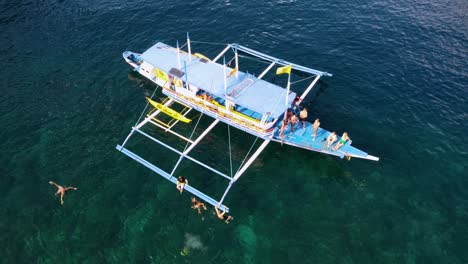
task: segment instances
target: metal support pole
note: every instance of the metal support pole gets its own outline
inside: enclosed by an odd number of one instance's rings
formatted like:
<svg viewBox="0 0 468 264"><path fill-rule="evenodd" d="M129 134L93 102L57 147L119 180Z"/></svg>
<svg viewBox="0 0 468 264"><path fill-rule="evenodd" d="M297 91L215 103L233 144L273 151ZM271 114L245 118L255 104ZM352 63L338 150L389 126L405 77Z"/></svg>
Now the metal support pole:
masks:
<svg viewBox="0 0 468 264"><path fill-rule="evenodd" d="M178 162L176 164L170 174L172 178L172 176L185 155L186 155L203 139L214 127L219 121L220 120L216 119L191 145L185 150L179 158Z"/></svg>
<svg viewBox="0 0 468 264"><path fill-rule="evenodd" d="M178 69L181 69L181 65L180 54L179 44L177 40L177 49L178 63Z"/></svg>
<svg viewBox="0 0 468 264"><path fill-rule="evenodd" d="M300 102L307 96L307 95L314 86L321 76L319 75L317 75L315 79L313 81L307 88L301 96L300 99L299 103Z"/></svg>
<svg viewBox="0 0 468 264"><path fill-rule="evenodd" d="M274 61L256 78L261 79L276 63L276 62Z"/></svg>
<svg viewBox="0 0 468 264"><path fill-rule="evenodd" d="M231 46L230 45L226 45L228 46L211 61L214 62L215 62L229 50L230 47L231 49Z"/></svg>
<svg viewBox="0 0 468 264"><path fill-rule="evenodd" d="M236 74L236 78L238 78L239 74L239 70L238 57L238 53L237 48L234 49L235 55L235 62Z"/></svg>
<svg viewBox="0 0 468 264"><path fill-rule="evenodd" d="M253 162L259 155L264 149L268 144L271 141L269 140L265 140L262 144L257 150L249 159L243 167L238 171L234 177L230 182L222 197L218 203L218 205L222 204L233 183L239 179L242 175Z"/></svg>
<svg viewBox="0 0 468 264"><path fill-rule="evenodd" d="M189 57L189 62L191 62L191 55L192 57L191 50L191 46L190 41L189 34L187 31L187 41Z"/></svg>
<svg viewBox="0 0 468 264"><path fill-rule="evenodd" d="M235 181L240 177L253 162L259 155L270 142L270 140L265 140L262 144L257 150L250 158L246 163L236 174L233 179Z"/></svg>
<svg viewBox="0 0 468 264"><path fill-rule="evenodd" d="M218 203L217 206L218 208L221 205L225 197L229 191L232 186L232 185L234 182L234 180L230 181L230 182L221 199Z"/></svg>

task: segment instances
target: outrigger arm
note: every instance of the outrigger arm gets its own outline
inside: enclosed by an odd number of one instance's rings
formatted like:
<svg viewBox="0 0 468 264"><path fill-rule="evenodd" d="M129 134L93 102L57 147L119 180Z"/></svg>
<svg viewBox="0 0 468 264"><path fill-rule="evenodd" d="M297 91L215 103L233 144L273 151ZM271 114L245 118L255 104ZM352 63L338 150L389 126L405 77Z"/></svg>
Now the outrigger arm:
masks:
<svg viewBox="0 0 468 264"><path fill-rule="evenodd" d="M211 125L194 141L193 142L180 156L179 159L173 169L170 174L171 176L172 177L175 171L182 160L200 141L218 124L219 120L217 119L215 119Z"/></svg>
<svg viewBox="0 0 468 264"><path fill-rule="evenodd" d="M321 76L322 75L317 75L315 79L313 81L307 88L300 97L300 101L298 102L301 102L307 95L312 89Z"/></svg>
<svg viewBox="0 0 468 264"><path fill-rule="evenodd" d="M232 187L233 183L237 181L247 169L255 160L266 147L270 142L269 138L268 140L265 140L262 144L257 150L249 159L246 163L246 164L241 167L237 172L230 182L228 186L218 204L218 206L221 205L230 189Z"/></svg>
<svg viewBox="0 0 468 264"><path fill-rule="evenodd" d="M148 116L140 123L133 127L131 131L122 144L120 150L122 150L126 143L136 130L140 129L142 127L147 123L149 122L158 115L161 111L159 109ZM172 104L173 100L174 99L170 99L165 103L163 104L166 106Z"/></svg>
<svg viewBox="0 0 468 264"><path fill-rule="evenodd" d="M230 45L226 45L228 46L218 54L212 61L212 62L216 62L220 57L221 59L221 56L225 54L231 47Z"/></svg>

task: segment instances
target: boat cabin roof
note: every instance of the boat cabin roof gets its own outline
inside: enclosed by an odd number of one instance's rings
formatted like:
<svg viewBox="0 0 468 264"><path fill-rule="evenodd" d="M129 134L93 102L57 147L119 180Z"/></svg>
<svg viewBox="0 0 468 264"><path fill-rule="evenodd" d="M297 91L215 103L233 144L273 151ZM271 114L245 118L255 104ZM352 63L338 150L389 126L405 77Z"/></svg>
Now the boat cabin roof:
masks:
<svg viewBox="0 0 468 264"><path fill-rule="evenodd" d="M140 55L144 60L159 69L169 73L173 69L179 69L184 75L179 78L209 93L221 98L226 98L224 86L224 72L223 65L201 58L192 55L191 62L189 62L188 53L180 52L181 70L178 66L178 62L177 49L160 42L159 42ZM258 78L250 74L239 71L237 78L235 74L227 79L227 98L236 104L262 114L270 113L271 117L279 117L287 108L285 104L286 96L286 89ZM288 107L296 97L296 93L290 92L288 100ZM226 66L226 74L228 77L233 69ZM184 68L184 60L186 64Z"/></svg>

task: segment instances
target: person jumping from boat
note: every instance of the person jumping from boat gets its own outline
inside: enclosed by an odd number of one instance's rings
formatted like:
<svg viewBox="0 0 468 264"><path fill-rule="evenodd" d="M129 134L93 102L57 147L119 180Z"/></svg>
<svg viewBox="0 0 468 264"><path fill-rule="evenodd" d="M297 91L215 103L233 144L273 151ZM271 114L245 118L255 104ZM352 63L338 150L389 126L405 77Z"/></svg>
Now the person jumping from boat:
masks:
<svg viewBox="0 0 468 264"><path fill-rule="evenodd" d="M202 213L201 209L207 210L207 208L204 203L199 201L194 197L192 197L192 206L191 208L195 210L198 210L198 213L202 216L202 220L204 220L204 217Z"/></svg>
<svg viewBox="0 0 468 264"><path fill-rule="evenodd" d="M49 184L52 185L56 186L58 189L55 195L59 195L60 193L60 198L61 204L62 206L64 202L63 200L64 194L65 196L66 191L71 190L77 190L77 188L73 187L64 187L55 183L56 182L50 181L49 180Z"/></svg>
<svg viewBox="0 0 468 264"><path fill-rule="evenodd" d="M335 145L334 149L335 151L342 147L344 145L349 141L351 145L351 139L349 137L347 132L344 132L341 138L337 144Z"/></svg>
<svg viewBox="0 0 468 264"><path fill-rule="evenodd" d="M180 175L177 179L177 183L176 187L180 192L181 195L183 191L183 190L186 184L187 186L188 184L188 180L181 176Z"/></svg>
<svg viewBox="0 0 468 264"><path fill-rule="evenodd" d="M221 213L219 209L216 206L215 208L216 213L217 217L221 220L224 220L226 224L228 224L230 220L234 220L235 219L231 216L229 216L225 215L226 211L226 209L225 207L222 213Z"/></svg>
<svg viewBox="0 0 468 264"><path fill-rule="evenodd" d="M330 148L333 143L337 141L337 137L335 132L333 132L327 137L326 142L327 140L327 147L326 147L327 149Z"/></svg>
<svg viewBox="0 0 468 264"><path fill-rule="evenodd" d="M313 141L315 141L317 135L318 129L320 125L320 120L318 119L316 119L313 124Z"/></svg>
<svg viewBox="0 0 468 264"><path fill-rule="evenodd" d="M306 121L308 114L307 109L305 108L303 108L299 115L299 120L302 125L303 129L307 128L306 127Z"/></svg>

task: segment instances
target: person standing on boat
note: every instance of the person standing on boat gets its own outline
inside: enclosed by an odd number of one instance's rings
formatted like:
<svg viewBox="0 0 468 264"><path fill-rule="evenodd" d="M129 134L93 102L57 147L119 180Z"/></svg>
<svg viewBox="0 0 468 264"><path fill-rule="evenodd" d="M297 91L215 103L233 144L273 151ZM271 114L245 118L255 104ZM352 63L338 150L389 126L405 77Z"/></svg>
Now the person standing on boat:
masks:
<svg viewBox="0 0 468 264"><path fill-rule="evenodd" d="M231 216L229 216L225 215L226 211L226 209L225 207L222 213L220 211L216 206L215 208L216 213L217 217L221 220L224 220L227 225L231 219L232 220L235 219Z"/></svg>
<svg viewBox="0 0 468 264"><path fill-rule="evenodd" d="M288 109L287 112L287 116L286 114L287 120L289 123L290 121L290 120L293 115L293 113L291 109Z"/></svg>
<svg viewBox="0 0 468 264"><path fill-rule="evenodd" d="M199 201L194 197L192 197L192 206L191 208L195 210L198 210L198 213L202 216L202 220L204 220L204 217L201 210L202 208L206 211L207 209L204 203Z"/></svg>
<svg viewBox="0 0 468 264"><path fill-rule="evenodd" d="M347 143L349 141L351 145L351 139L349 137L347 132L344 132L341 138L334 148L334 150L337 150Z"/></svg>
<svg viewBox="0 0 468 264"><path fill-rule="evenodd" d="M303 108L299 115L299 120L303 127L304 130L306 127L306 119L308 115L307 109L305 108Z"/></svg>
<svg viewBox="0 0 468 264"><path fill-rule="evenodd" d="M320 123L319 119L316 119L314 123L313 124L313 141L315 141L317 135L318 129L320 125Z"/></svg>
<svg viewBox="0 0 468 264"><path fill-rule="evenodd" d="M56 186L58 189L55 195L59 195L60 193L60 198L61 204L62 206L64 202L63 200L64 194L65 196L66 191L71 190L77 190L77 188L73 187L64 187L55 183L56 182L50 181L49 180L49 184Z"/></svg>
<svg viewBox="0 0 468 264"><path fill-rule="evenodd" d="M188 180L181 176L180 175L177 179L177 183L176 188L180 191L180 195L182 193L185 185L188 185Z"/></svg>
<svg viewBox="0 0 468 264"><path fill-rule="evenodd" d="M296 115L292 115L290 120L291 124L290 132L293 133L294 131L295 126L297 122L297 117Z"/></svg>
<svg viewBox="0 0 468 264"><path fill-rule="evenodd" d="M286 118L284 118L282 122L281 128L280 131L280 136L283 140L284 136L284 132L288 124L288 119Z"/></svg>
<svg viewBox="0 0 468 264"><path fill-rule="evenodd" d="M326 142L327 140L327 149L330 148L333 143L337 141L337 137L335 132L333 132L327 137Z"/></svg>
<svg viewBox="0 0 468 264"><path fill-rule="evenodd" d="M296 96L292 103L291 107L292 111L295 114L293 115L298 115L300 111L300 109L298 105L300 101L300 97Z"/></svg>

